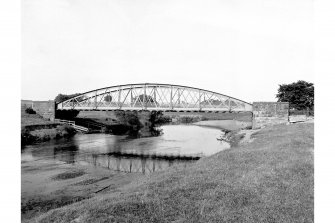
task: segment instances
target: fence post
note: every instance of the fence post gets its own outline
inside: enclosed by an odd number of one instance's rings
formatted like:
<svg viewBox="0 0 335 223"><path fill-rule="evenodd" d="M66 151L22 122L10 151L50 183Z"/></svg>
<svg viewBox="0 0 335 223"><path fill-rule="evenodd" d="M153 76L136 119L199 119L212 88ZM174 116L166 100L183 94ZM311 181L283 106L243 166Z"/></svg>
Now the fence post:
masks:
<svg viewBox="0 0 335 223"><path fill-rule="evenodd" d="M130 174L132 170L132 159L130 159Z"/></svg>
<svg viewBox="0 0 335 223"><path fill-rule="evenodd" d="M144 86L144 97L142 107L143 108L146 110L147 108L147 102L146 87L146 83Z"/></svg>
<svg viewBox="0 0 335 223"><path fill-rule="evenodd" d="M142 169L142 173L145 174L145 170L146 160L143 158L141 161Z"/></svg>
<svg viewBox="0 0 335 223"><path fill-rule="evenodd" d="M199 109L201 112L201 91L199 89Z"/></svg>
<svg viewBox="0 0 335 223"><path fill-rule="evenodd" d="M173 93L172 95L173 91L172 93L173 89L172 85L170 85L170 108L172 111L173 107L173 99L172 101Z"/></svg>
<svg viewBox="0 0 335 223"><path fill-rule="evenodd" d="M120 165L121 159L122 158L118 157L117 162L117 171L120 171Z"/></svg>

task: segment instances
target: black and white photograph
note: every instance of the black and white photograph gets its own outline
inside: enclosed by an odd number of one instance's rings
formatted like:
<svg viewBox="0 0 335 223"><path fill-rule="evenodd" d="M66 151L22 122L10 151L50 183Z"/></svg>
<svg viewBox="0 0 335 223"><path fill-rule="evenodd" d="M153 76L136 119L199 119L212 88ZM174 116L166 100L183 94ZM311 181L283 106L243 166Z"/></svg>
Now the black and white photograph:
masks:
<svg viewBox="0 0 335 223"><path fill-rule="evenodd" d="M1 108L15 112L18 131L4 131L16 136L17 145L2 147L15 151L18 178L6 186L16 185L17 204L20 209L14 212L19 222L81 222L85 223L104 222L188 222L305 223L333 221L315 221L315 207L323 207L320 202L315 203L315 192L314 117L314 84L320 77L315 65L317 54L315 47L316 13L316 0L76 0L20 0L19 41L20 59L17 106ZM318 176L326 177L334 174L333 170L328 169ZM16 222L15 219L1 218L1 222ZM4 115L5 119L13 125L15 121ZM7 97L12 91L4 87ZM328 110L334 111L334 105L329 105ZM323 211L329 212L328 206Z"/></svg>

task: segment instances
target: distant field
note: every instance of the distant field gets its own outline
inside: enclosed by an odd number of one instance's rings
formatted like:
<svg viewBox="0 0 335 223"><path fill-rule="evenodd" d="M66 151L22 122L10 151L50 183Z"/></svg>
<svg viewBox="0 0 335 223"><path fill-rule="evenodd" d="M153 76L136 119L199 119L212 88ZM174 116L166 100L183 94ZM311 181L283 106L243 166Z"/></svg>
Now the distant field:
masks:
<svg viewBox="0 0 335 223"><path fill-rule="evenodd" d="M114 112L100 111L81 111L77 116L78 118L82 118L99 119L107 119L105 118L112 119L116 119L116 115L115 117Z"/></svg>
<svg viewBox="0 0 335 223"><path fill-rule="evenodd" d="M252 120L252 116L251 112L235 113L216 113L196 112L164 112L164 115L171 116L171 117L180 116L201 116L209 120L235 120L240 121L251 122Z"/></svg>
<svg viewBox="0 0 335 223"><path fill-rule="evenodd" d="M188 168L172 168L163 173L154 173L150 177L134 182L133 186L119 194L111 193L89 199L57 209L52 210L31 221L38 222L252 222L314 222L314 124L302 123L291 125L279 125L265 128L252 135L253 142L232 149L223 151L209 157L202 159Z"/></svg>

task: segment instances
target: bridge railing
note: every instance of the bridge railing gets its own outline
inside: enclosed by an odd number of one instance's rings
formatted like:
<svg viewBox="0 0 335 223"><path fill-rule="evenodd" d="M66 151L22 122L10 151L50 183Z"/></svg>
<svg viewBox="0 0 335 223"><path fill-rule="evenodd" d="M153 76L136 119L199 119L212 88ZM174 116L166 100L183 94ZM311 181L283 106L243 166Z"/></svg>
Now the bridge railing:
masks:
<svg viewBox="0 0 335 223"><path fill-rule="evenodd" d="M89 129L85 127L81 126L75 124L75 121L66 120L58 119L54 119L55 122L58 122L64 124L70 125L75 129L78 131L85 132L89 132Z"/></svg>

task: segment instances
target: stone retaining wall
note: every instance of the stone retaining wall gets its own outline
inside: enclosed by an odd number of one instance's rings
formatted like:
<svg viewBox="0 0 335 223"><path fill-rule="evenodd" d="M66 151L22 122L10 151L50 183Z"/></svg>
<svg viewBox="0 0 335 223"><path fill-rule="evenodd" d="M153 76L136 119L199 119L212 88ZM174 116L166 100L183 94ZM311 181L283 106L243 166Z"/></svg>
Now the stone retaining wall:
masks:
<svg viewBox="0 0 335 223"><path fill-rule="evenodd" d="M253 128L257 128L266 126L271 125L286 123L288 122L289 114L289 103L287 102L254 102L253 105Z"/></svg>

